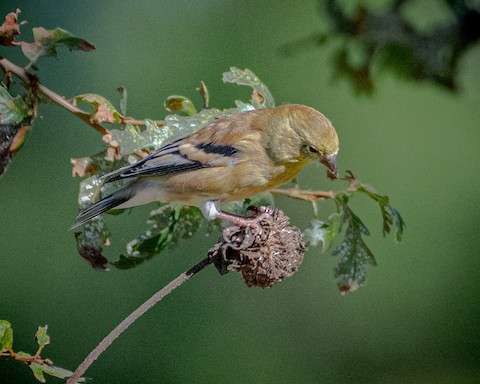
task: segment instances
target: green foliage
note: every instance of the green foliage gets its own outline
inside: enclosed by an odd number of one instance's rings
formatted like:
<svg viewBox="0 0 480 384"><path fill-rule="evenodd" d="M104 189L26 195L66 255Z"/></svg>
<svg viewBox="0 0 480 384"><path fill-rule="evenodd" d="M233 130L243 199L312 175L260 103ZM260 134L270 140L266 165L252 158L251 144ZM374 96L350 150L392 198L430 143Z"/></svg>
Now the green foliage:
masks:
<svg viewBox="0 0 480 384"><path fill-rule="evenodd" d="M102 217L96 217L84 225L81 231L75 233L76 242L78 251L81 256L90 263L91 266L96 269L106 269L106 265L108 261L102 254L103 246L108 243L108 238L109 234L103 219Z"/></svg>
<svg viewBox="0 0 480 384"><path fill-rule="evenodd" d="M28 108L23 99L19 94L15 97L11 96L6 88L0 85L0 120L1 124L8 125L18 124L22 122L27 118L28 114Z"/></svg>
<svg viewBox="0 0 480 384"><path fill-rule="evenodd" d="M34 376L39 382L46 383L45 374L62 379L66 379L72 376L73 372L54 365L50 359L40 357L44 347L50 343L50 336L47 334L48 326L39 326L35 335L35 339L38 346L37 352L33 355L23 351L15 352L13 349L13 331L10 322L4 320L0 320L0 358L9 358L20 362L29 366ZM77 383L82 383L86 382L87 378L82 378L77 381Z"/></svg>
<svg viewBox="0 0 480 384"><path fill-rule="evenodd" d="M34 39L34 43L20 42L23 54L31 61L27 67L34 66L40 57L44 56L57 57L57 47L64 46L71 50L75 50L90 51L95 49L95 47L83 39L75 37L69 32L63 29L59 28L52 30L46 30L44 27L32 28Z"/></svg>
<svg viewBox="0 0 480 384"><path fill-rule="evenodd" d="M152 211L147 223L151 227L142 234L127 244L126 255L121 255L118 261L112 264L121 269L131 268L152 257L160 252L167 247L175 245L179 239L186 239L192 237L200 226L203 218L202 214L198 208L176 205L166 204Z"/></svg>
<svg viewBox="0 0 480 384"><path fill-rule="evenodd" d="M31 125L31 112L25 100L29 101L29 94L12 96L4 86L0 85L0 176L4 172L11 159L16 152L21 149Z"/></svg>
<svg viewBox="0 0 480 384"><path fill-rule="evenodd" d="M195 115L198 112L191 100L183 96L177 96L173 95L175 96L170 96L165 100L164 105L165 109L170 112L179 112L189 116Z"/></svg>
<svg viewBox="0 0 480 384"><path fill-rule="evenodd" d="M322 31L283 46L283 53L288 56L296 54L303 50L329 44L333 47L334 75L338 78L347 78L357 93L372 93L375 87L375 75L387 71L392 72L409 81L426 82L439 85L451 91L458 91L457 69L463 54L480 39L480 9L474 1L464 0L448 1L422 0L397 0L384 3L382 7L363 1L322 0L320 5L322 10Z"/></svg>
<svg viewBox="0 0 480 384"><path fill-rule="evenodd" d="M26 137L37 109L40 99L37 92L38 80L35 75L23 72L23 80L32 84L25 94L14 96L9 93L12 82L11 73L6 74L4 84L0 86L0 176L4 172L15 152L20 149ZM57 56L57 47L65 46L71 50L79 50L88 51L94 49L93 45L80 38L74 37L71 33L60 28L49 30L41 27L33 28L34 43L30 43L16 40L20 34L20 27L27 22L17 22L21 10L17 10L6 15L4 22L0 27L0 45L9 46L19 46L24 54L30 61L26 68L36 69L35 63L42 56ZM3 67L10 73L12 67Z"/></svg>
<svg viewBox="0 0 480 384"><path fill-rule="evenodd" d="M26 58L30 60L27 68L34 67L38 59L43 56L57 57L57 47L64 46L71 50L91 51L96 48L92 45L85 40L74 36L69 32L61 28L56 28L53 30L48 30L42 27L32 28L34 43L29 43L15 40L20 33L20 26L26 23L25 21L19 23L18 18L20 10L7 14L3 23L0 27L0 45L13 46L20 46L22 51Z"/></svg>
<svg viewBox="0 0 480 384"><path fill-rule="evenodd" d="M399 242L401 241L403 233L405 226L404 222L398 211L389 204L389 200L388 196L378 194L372 187L365 184L358 184L357 191L364 193L371 198L376 201L379 205L383 221L383 232L384 236L389 233L390 233L392 225L396 226L395 231L395 239Z"/></svg>
<svg viewBox="0 0 480 384"><path fill-rule="evenodd" d="M41 352L44 347L50 343L50 337L47 333L48 326L46 325L43 327L39 326L35 336L36 341L39 346L36 355L40 355Z"/></svg>
<svg viewBox="0 0 480 384"><path fill-rule="evenodd" d="M124 157L134 153L136 150L157 148L163 144L168 138L172 136L172 132L164 126L160 127L154 121L146 119L145 122L145 129L141 130L139 127L132 124L126 124L125 129L113 129L111 132L112 139L120 144L121 152ZM138 161L139 160L134 158L133 162Z"/></svg>
<svg viewBox="0 0 480 384"><path fill-rule="evenodd" d="M10 351L12 347L13 343L13 330L12 330L10 322L9 322L5 320L0 320L0 352L2 353L5 351Z"/></svg>
<svg viewBox="0 0 480 384"><path fill-rule="evenodd" d="M334 276L338 278L337 282L340 292L344 293L355 291L365 282L366 268L367 264L376 265L373 254L363 240L363 235L369 236L369 231L360 219L351 209L348 205L348 196L342 194L337 199L339 206L339 210L342 220L340 231L345 225L344 237L341 243L333 250L332 255L338 257L338 262L334 269Z"/></svg>
<svg viewBox="0 0 480 384"><path fill-rule="evenodd" d="M229 71L224 73L222 79L224 83L235 83L235 84L248 86L253 88L252 98L250 102L253 108L265 108L274 107L275 105L274 99L270 91L266 85L262 83L258 77L251 71L249 69L241 70L235 67L231 67ZM244 103L236 101L237 105L244 105Z"/></svg>
<svg viewBox="0 0 480 384"><path fill-rule="evenodd" d="M73 104L77 106L80 103L85 103L89 105L93 108L93 112L91 115L91 121L95 122L100 124L105 122L110 123L120 123L121 121L120 113L116 110L112 103L102 96L95 94L82 94L84 95L79 95L73 98Z"/></svg>
<svg viewBox="0 0 480 384"><path fill-rule="evenodd" d="M368 265L376 265L373 253L366 244L363 237L370 234L369 230L358 216L350 209L349 202L355 193L360 192L366 195L378 203L382 217L383 236L385 236L391 232L394 226L395 239L400 242L406 225L398 211L391 206L387 196L378 194L372 187L359 182L351 172L347 172L346 177L342 179L350 182L348 188L337 193L334 199L337 205L337 212L330 215L327 221L313 220L310 227L306 229L304 233L307 244L314 246L321 242L323 253L328 252L335 240L339 240L340 244L333 249L332 255L338 258L334 271L334 275L337 280L337 284L341 293L353 292L364 284L366 275L366 269Z"/></svg>

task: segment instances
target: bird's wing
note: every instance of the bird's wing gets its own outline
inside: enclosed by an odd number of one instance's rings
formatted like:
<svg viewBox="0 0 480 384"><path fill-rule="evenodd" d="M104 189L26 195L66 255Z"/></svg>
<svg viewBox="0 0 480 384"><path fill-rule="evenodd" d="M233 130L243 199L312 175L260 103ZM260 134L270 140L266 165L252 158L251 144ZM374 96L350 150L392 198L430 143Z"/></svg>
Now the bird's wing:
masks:
<svg viewBox="0 0 480 384"><path fill-rule="evenodd" d="M245 150L242 146L241 142L255 131L260 130L256 125L252 126L251 122L259 112L254 110L240 114L229 115L218 119L192 134L176 140L151 153L145 158L134 164L121 168L102 177L105 181L113 181L140 176L164 176L192 171L204 168L233 166L244 158L241 152Z"/></svg>
<svg viewBox="0 0 480 384"><path fill-rule="evenodd" d="M119 169L103 176L102 179L109 182L140 176L163 176L182 173L205 168L227 166L232 165L235 161L234 157L237 151L233 146L204 142L195 144L196 140L188 136L168 144L153 152L143 159L136 163Z"/></svg>

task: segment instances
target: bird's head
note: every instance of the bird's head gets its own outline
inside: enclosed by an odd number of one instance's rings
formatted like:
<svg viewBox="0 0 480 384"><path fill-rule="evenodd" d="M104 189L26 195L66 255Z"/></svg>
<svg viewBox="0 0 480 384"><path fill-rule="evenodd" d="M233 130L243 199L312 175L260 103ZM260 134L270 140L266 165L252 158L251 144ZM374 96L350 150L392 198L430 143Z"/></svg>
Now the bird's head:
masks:
<svg viewBox="0 0 480 384"><path fill-rule="evenodd" d="M327 167L327 174L329 178L334 179L338 176L337 171L336 158L339 148L339 143L337 134L335 129L331 123L323 114L312 108L302 105L287 105L288 110L289 122L291 127L296 133L298 138L297 145L299 148L299 156L309 160L318 161Z"/></svg>

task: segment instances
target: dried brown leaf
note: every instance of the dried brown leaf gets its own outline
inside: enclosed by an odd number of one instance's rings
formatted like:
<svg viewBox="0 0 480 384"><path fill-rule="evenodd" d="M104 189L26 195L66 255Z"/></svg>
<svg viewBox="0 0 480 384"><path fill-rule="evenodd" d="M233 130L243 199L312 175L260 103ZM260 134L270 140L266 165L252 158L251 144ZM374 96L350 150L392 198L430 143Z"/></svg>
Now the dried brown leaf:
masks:
<svg viewBox="0 0 480 384"><path fill-rule="evenodd" d="M26 21L22 21L21 23L18 23L18 16L21 11L17 8L16 12L12 12L7 14L3 23L0 27L0 45L11 46L19 44L14 41L16 36L20 34L20 26L26 23Z"/></svg>

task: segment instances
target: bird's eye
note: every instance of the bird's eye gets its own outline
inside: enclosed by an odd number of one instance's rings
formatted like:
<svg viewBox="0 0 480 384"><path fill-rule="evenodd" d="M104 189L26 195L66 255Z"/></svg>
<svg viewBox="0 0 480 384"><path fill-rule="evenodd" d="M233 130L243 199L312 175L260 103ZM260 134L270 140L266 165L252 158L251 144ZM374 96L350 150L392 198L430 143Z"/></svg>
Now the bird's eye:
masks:
<svg viewBox="0 0 480 384"><path fill-rule="evenodd" d="M311 146L308 147L308 148L311 153L315 153L316 154L320 152L315 148L316 147Z"/></svg>

